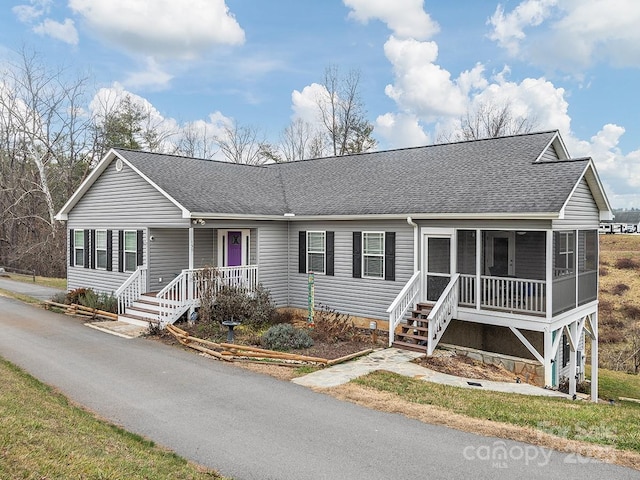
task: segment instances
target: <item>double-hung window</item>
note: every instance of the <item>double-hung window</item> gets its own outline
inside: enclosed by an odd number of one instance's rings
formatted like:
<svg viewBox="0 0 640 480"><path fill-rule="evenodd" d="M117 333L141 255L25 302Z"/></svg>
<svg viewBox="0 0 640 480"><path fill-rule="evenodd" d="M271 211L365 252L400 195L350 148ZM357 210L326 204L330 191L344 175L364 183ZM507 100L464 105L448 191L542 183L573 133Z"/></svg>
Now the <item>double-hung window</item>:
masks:
<svg viewBox="0 0 640 480"><path fill-rule="evenodd" d="M84 254L85 236L85 230L74 230L74 266L84 266L85 252Z"/></svg>
<svg viewBox="0 0 640 480"><path fill-rule="evenodd" d="M384 278L384 269L385 249L384 232L362 232L362 267L363 269L362 276L366 278Z"/></svg>
<svg viewBox="0 0 640 480"><path fill-rule="evenodd" d="M137 266L137 231L124 231L124 261L125 271L132 272L136 270Z"/></svg>
<svg viewBox="0 0 640 480"><path fill-rule="evenodd" d="M107 230L96 230L95 235L95 264L97 269L107 269Z"/></svg>
<svg viewBox="0 0 640 480"><path fill-rule="evenodd" d="M326 232L322 231L307 231L307 261L308 271L316 273L326 273Z"/></svg>

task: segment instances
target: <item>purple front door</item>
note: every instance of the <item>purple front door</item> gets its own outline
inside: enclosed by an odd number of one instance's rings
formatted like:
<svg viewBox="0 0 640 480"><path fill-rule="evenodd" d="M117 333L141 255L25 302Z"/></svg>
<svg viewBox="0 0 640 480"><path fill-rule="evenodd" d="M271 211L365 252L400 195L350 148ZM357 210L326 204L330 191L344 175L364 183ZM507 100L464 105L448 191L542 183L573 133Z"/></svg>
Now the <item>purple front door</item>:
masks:
<svg viewBox="0 0 640 480"><path fill-rule="evenodd" d="M238 266L242 265L242 232L238 231L229 231L227 239L227 266Z"/></svg>

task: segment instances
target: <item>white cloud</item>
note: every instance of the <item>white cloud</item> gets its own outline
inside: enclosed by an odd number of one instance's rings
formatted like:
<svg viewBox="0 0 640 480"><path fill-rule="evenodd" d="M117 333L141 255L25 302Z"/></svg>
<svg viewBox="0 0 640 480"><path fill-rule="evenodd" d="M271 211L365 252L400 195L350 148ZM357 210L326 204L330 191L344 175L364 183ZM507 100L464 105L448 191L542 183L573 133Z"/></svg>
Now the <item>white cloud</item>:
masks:
<svg viewBox="0 0 640 480"><path fill-rule="evenodd" d="M311 85L304 87L302 91L294 90L291 95L292 99L293 118L299 118L316 127L321 127L321 121L320 112L318 106L318 99L326 98L329 94L324 86L316 83L311 84Z"/></svg>
<svg viewBox="0 0 640 480"><path fill-rule="evenodd" d="M549 15L552 7L556 5L557 0L526 0L521 3L511 12L505 15L504 10L501 4L498 5L494 14L487 22L493 26L493 31L489 36L490 39L497 41L500 46L506 48L510 54L514 55L518 53L520 42L525 38L524 27L540 25Z"/></svg>
<svg viewBox="0 0 640 480"><path fill-rule="evenodd" d="M399 148L426 145L432 143L429 135L422 129L416 116L409 114L401 114L386 113L386 114L378 116L375 122L375 130L376 134L383 138L390 148Z"/></svg>
<svg viewBox="0 0 640 480"><path fill-rule="evenodd" d="M395 36L402 38L414 38L420 40L425 40L434 36L439 30L438 24L432 20L428 13L424 11L423 0L344 0L344 4L352 9L348 16L366 24L370 19L378 19L385 23Z"/></svg>
<svg viewBox="0 0 640 480"><path fill-rule="evenodd" d="M513 55L517 54L521 57L540 65L570 72L579 72L595 63L608 63L616 67L640 66L640 3L636 0L612 0L605 2L601 0L525 0L506 15L499 5L490 21L494 28L489 36ZM530 28L530 35L524 35L525 27L537 27L536 29Z"/></svg>
<svg viewBox="0 0 640 480"><path fill-rule="evenodd" d="M134 72L130 72L123 83L127 88L137 89L135 88L149 87L157 89L163 89L168 87L170 82L173 77L172 75L164 71L152 57L148 57L146 63L147 69Z"/></svg>
<svg viewBox="0 0 640 480"><path fill-rule="evenodd" d="M77 45L79 41L78 33L75 27L73 20L67 18L63 23L47 18L40 24L33 28L34 32L46 36L62 41L71 45Z"/></svg>
<svg viewBox="0 0 640 480"><path fill-rule="evenodd" d="M30 0L30 4L17 5L12 8L12 12L17 16L18 20L24 23L30 23L36 20L42 16L49 13L52 1L53 0Z"/></svg>
<svg viewBox="0 0 640 480"><path fill-rule="evenodd" d="M236 45L244 42L244 32L228 8L223 0L156 0L152 1L146 0L69 0L70 9L85 19L90 30L96 32L108 41L119 45L129 51L164 58L192 58L206 51L216 45Z"/></svg>
<svg viewBox="0 0 640 480"><path fill-rule="evenodd" d="M385 87L385 93L396 102L402 111L413 114L429 122L434 121L441 116L458 116L463 114L466 108L468 93L473 90L484 87L487 81L482 77L483 66L479 64L469 71L463 72L458 79L452 80L449 72L435 63L438 55L438 48L436 42L420 42L412 39L408 40L400 40L392 36L385 44L385 54L393 66L394 74L394 84Z"/></svg>

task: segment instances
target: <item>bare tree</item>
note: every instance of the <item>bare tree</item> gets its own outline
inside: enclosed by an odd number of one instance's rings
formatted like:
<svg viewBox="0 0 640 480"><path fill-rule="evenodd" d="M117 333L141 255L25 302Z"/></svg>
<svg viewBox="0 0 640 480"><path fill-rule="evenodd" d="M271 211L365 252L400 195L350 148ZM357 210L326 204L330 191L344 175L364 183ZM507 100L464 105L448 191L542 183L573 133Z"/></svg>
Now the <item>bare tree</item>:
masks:
<svg viewBox="0 0 640 480"><path fill-rule="evenodd" d="M213 159L215 155L219 150L216 143L215 137L209 130L206 123L203 122L203 126L196 123L188 123L182 129L181 134L175 146L175 153L181 155L198 158L209 159Z"/></svg>
<svg viewBox="0 0 640 480"><path fill-rule="evenodd" d="M280 136L280 141L281 159L286 162L311 158L316 158L326 155L327 151L326 141L321 132L317 131L310 123L296 117L283 131Z"/></svg>
<svg viewBox="0 0 640 480"><path fill-rule="evenodd" d="M235 122L223 126L223 134L216 137L216 143L227 160L232 163L254 165L261 165L269 161L268 155L264 156L266 151L270 151L272 147L267 144L266 140L262 137L257 128L250 126L240 126Z"/></svg>
<svg viewBox="0 0 640 480"><path fill-rule="evenodd" d="M82 108L86 78L67 80L65 69L47 70L39 60L39 55L22 50L16 63L8 64L2 75L0 83L0 167L2 171L0 193L1 218L0 235L0 261L46 273L60 274L64 273L64 235L57 235L62 226L53 219L57 210L86 175L91 161L87 147L89 140L88 119Z"/></svg>
<svg viewBox="0 0 640 480"><path fill-rule="evenodd" d="M471 140L529 133L537 127L537 120L532 117L526 117L515 115L512 101L508 100L503 103L493 103L481 102L474 108L469 108L466 113L460 120L460 130L456 132L446 132L438 136L438 141L448 141Z"/></svg>
<svg viewBox="0 0 640 480"><path fill-rule="evenodd" d="M367 151L376 147L376 141L371 136L374 127L366 118L366 113L359 90L360 82L360 73L354 69L342 78L337 67L333 66L325 69L323 85L325 90L316 100L320 115L320 119L328 135L330 144L334 155L342 155Z"/></svg>

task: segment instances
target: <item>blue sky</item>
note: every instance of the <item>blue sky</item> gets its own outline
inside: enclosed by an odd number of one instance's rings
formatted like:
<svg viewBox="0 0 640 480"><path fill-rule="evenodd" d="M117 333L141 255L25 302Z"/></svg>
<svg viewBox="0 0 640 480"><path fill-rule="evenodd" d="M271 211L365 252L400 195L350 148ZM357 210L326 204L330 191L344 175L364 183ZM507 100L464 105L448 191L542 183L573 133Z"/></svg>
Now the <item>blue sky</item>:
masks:
<svg viewBox="0 0 640 480"><path fill-rule="evenodd" d="M11 61L22 47L38 52L52 68L65 64L71 72L92 75L92 89L87 96L88 112L105 100L129 93L153 111L158 122L177 132L191 123L215 133L225 121L259 128L270 141L277 142L279 134L296 116L311 122L318 120L312 99L318 94L325 67L335 65L344 73L357 68L361 75L361 94L380 149L433 143L440 133L457 128L461 115L483 103L510 102L516 114L534 118L538 130L559 129L572 156L593 156L613 207L640 207L640 28L640 3L636 0L524 0L520 1L350 0L13 0L3 3L0 18L0 62Z"/></svg>

